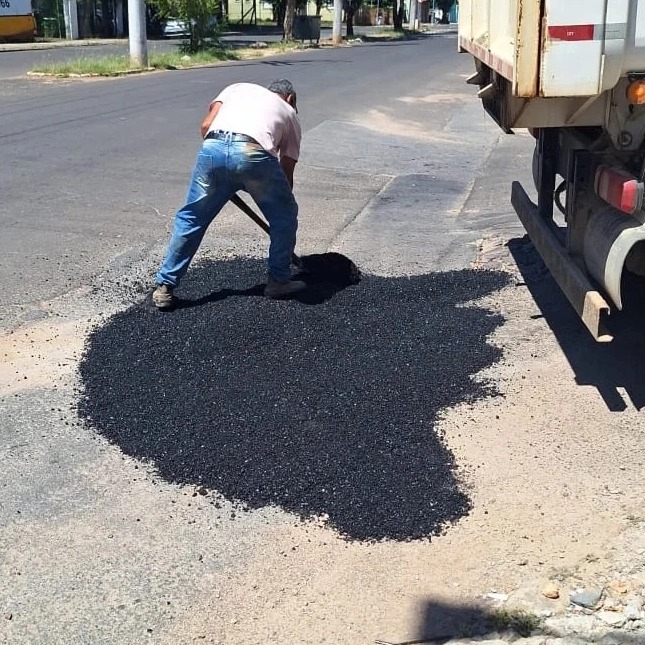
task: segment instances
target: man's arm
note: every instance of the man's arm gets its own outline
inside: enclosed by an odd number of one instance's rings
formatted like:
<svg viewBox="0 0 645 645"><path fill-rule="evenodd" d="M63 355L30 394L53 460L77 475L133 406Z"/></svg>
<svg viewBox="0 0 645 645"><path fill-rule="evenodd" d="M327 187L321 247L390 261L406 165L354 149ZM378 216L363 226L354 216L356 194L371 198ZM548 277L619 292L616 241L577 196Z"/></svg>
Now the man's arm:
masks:
<svg viewBox="0 0 645 645"><path fill-rule="evenodd" d="M223 103L219 101L215 101L210 104L209 109L201 124L200 130L202 138L206 135L222 104Z"/></svg>
<svg viewBox="0 0 645 645"><path fill-rule="evenodd" d="M280 156L280 162L281 166L290 184L291 188L293 188L294 178L294 172L295 166L297 162L293 158L286 156Z"/></svg>

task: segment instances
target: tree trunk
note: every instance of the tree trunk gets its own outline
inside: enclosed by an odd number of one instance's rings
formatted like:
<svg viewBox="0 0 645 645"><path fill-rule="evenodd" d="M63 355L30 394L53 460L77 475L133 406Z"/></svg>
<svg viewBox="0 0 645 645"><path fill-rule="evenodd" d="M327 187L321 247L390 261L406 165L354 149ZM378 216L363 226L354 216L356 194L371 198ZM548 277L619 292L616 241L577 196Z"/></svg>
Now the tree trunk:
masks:
<svg viewBox="0 0 645 645"><path fill-rule="evenodd" d="M403 8L404 10L403 0L394 0L393 5L393 26L395 31L403 31Z"/></svg>
<svg viewBox="0 0 645 645"><path fill-rule="evenodd" d="M283 29L284 25L284 2L276 3L274 1L272 9L273 14L272 18L276 25L276 27L279 27ZM283 38L284 36L284 30L283 32Z"/></svg>
<svg viewBox="0 0 645 645"><path fill-rule="evenodd" d="M286 0L285 14L284 19L283 32L284 34L283 39L288 41L293 39L293 25L295 14L296 0Z"/></svg>
<svg viewBox="0 0 645 645"><path fill-rule="evenodd" d="M102 16L100 34L103 38L112 38L114 35L113 29L112 14L112 3L108 0L101 0L101 10Z"/></svg>
<svg viewBox="0 0 645 645"><path fill-rule="evenodd" d="M81 38L89 38L93 36L92 29L93 21L92 19L94 11L94 4L93 0L84 0L83 5L84 12L82 24L80 25L81 29Z"/></svg>
<svg viewBox="0 0 645 645"><path fill-rule="evenodd" d="M350 5L346 10L346 35L348 38L354 36L353 24L354 20L354 15L355 11Z"/></svg>

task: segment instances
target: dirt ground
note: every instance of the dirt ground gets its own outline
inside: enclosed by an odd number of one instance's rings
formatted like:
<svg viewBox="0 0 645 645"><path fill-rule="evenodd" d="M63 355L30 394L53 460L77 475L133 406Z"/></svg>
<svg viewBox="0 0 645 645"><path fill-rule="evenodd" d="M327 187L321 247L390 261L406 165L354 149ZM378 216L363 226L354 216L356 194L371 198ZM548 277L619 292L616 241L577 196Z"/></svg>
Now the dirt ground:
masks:
<svg viewBox="0 0 645 645"><path fill-rule="evenodd" d="M544 581L575 570L592 556L598 570L618 536L643 515L643 485L640 471L643 434L639 411L626 399L626 409L618 413L609 409L595 386L577 383L576 374L516 268L512 286L478 304L503 314L507 322L490 341L504 348L504 361L477 377L494 381L502 395L483 402L445 411L439 428L460 464L462 477L473 500L473 512L432 542L361 544L344 542L321 525L296 523L284 517L267 523L240 565L223 575L214 573L193 579L189 605L174 613L168 626L152 640L158 643L368 643L380 637L398 642L421 637L427 629L424 617L435 607L460 608L490 592L508 593L530 581ZM2 337L3 393L9 395L70 377L88 325L68 322L58 326L43 322ZM493 259L480 254L479 263L489 267L511 266L511 257L506 247L494 246ZM161 507L148 507L147 495L140 491L141 499L134 503L149 520L158 519ZM585 345L584 332L569 315L570 336ZM543 274L537 276L549 294L550 279ZM206 503L202 510L206 518L215 511ZM531 247L524 241L522 251L531 258Z"/></svg>
<svg viewBox="0 0 645 645"><path fill-rule="evenodd" d="M501 394L484 401L445 410L437 429L456 456L462 481L472 499L473 512L432 541L364 544L342 540L321 522L302 523L274 508L231 518L226 500L214 501L157 480L156 474L75 425L74 414L59 408L74 399L75 367L88 331L102 316L101 301L76 294L83 307L69 301L42 304L43 312L58 311L63 322L40 321L0 337L0 412L15 425L1 451L15 469L4 480L5 510L14 522L3 530L1 571L10 591L0 596L0 641L8 643L151 643L167 645L204 642L231 645L371 643L378 639L401 643L430 637L438 616L462 612L489 592L509 593L525 584L572 574L593 560L595 572L612 568L621 534L636 530L645 513L642 463L645 435L640 410L644 401L636 364L642 348L629 334L612 349L594 346L528 244L514 233L480 235L479 251L471 266L509 271L511 285L478 303L506 320L489 341L503 349L503 360L477 377L494 383ZM478 211L476 184L460 198L457 216ZM32 421L27 410L36 415L60 409L60 420L45 431ZM51 481L41 473L57 468L57 450L74 459ZM398 135L413 139L422 126L401 119ZM37 513L43 498L61 505L57 512ZM149 260L130 270L138 281L152 265ZM233 244L228 236L220 249L213 242L212 255L221 257ZM372 112L369 127L378 130L386 118ZM426 140L449 140L454 134L441 130ZM27 458L22 447L47 437ZM338 234L348 236L352 225L340 221ZM454 105L454 95L427 99ZM226 218L221 229L236 234ZM485 163L498 164L493 152ZM375 192L388 183L375 181Z"/></svg>
<svg viewBox="0 0 645 645"><path fill-rule="evenodd" d="M431 543L358 545L344 544L315 527L291 527L271 540L282 547L247 564L246 572L218 590L218 614L208 612L209 599L184 617L162 642L171 643L187 633L199 638L216 633L213 642L230 643L300 642L367 643L378 637L400 642L422 637L428 630L424 617L435 607L465 607L490 592L509 594L522 585L533 584L538 588L550 579L572 574L591 559L598 571L614 566L607 554L622 532L632 527L643 514L643 489L638 448L643 442L639 411L631 408L617 415L608 409L595 388L581 385L518 273L517 284L481 303L503 313L508 321L490 341L505 348L504 361L479 377L493 380L503 393L491 400L446 411L439 428L458 459L475 507L472 513ZM251 608L243 620L226 621L249 596L266 601ZM294 641L294 625L299 629Z"/></svg>

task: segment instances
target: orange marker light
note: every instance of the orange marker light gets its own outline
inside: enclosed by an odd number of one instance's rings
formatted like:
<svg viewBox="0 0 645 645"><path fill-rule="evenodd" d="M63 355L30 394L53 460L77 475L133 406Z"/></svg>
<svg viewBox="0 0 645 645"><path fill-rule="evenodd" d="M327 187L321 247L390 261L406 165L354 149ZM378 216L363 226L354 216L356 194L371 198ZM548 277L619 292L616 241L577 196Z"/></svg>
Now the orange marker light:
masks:
<svg viewBox="0 0 645 645"><path fill-rule="evenodd" d="M639 80L631 83L627 90L627 96L630 103L634 105L640 105L645 104L645 80Z"/></svg>

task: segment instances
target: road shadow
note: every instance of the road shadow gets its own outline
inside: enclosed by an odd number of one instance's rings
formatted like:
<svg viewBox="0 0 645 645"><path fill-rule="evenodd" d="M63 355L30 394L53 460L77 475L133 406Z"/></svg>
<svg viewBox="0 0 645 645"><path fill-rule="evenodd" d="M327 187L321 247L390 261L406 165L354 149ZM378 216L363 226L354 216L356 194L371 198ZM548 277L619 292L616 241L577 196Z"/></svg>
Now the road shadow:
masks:
<svg viewBox="0 0 645 645"><path fill-rule="evenodd" d="M401 639L388 638L376 640L374 645L442 645L453 639L467 639L498 638L510 642L525 637L536 636L544 638L550 636L555 639L580 638L574 628L568 631L564 622L558 628L557 633L546 627L543 620L527 611L491 607L481 602L465 603L449 603L429 598L422 607L419 625L413 638ZM618 645L643 645L643 635L608 628L602 635L602 641ZM596 633L594 640L600 642L601 638Z"/></svg>
<svg viewBox="0 0 645 645"><path fill-rule="evenodd" d="M418 631L419 638L406 644L435 642L458 637L471 637L484 636L493 632L497 629L493 615L489 609L476 604L451 604L435 600L428 600L424 606Z"/></svg>
<svg viewBox="0 0 645 645"><path fill-rule="evenodd" d="M470 500L458 474L455 460L434 425L443 409L496 395L495 386L474 376L502 358L502 351L486 342L504 318L484 308L467 304L507 285L506 273L471 270L391 278L369 275L339 283L314 282L308 289L321 294L314 306L303 296L287 301L262 299L257 279L266 272L264 260L238 259L204 263L191 270L182 282L183 306L172 312L151 314L140 303L112 317L91 333L79 368L82 384L77 411L86 424L129 455L151 465L162 479L219 493L245 510L276 506L301 520L321 522L345 538L365 541L429 539L469 512ZM308 257L309 271L326 265L326 254ZM341 275L348 259L334 254Z"/></svg>
<svg viewBox="0 0 645 645"><path fill-rule="evenodd" d="M481 638L504 631L509 636L516 638L530 635L539 621L529 615L518 612L513 615L509 613L505 614L481 603L454 604L429 598L423 606L418 627L414 638L379 640L375 641L375 645L408 645L443 644L452 639Z"/></svg>
<svg viewBox="0 0 645 645"><path fill-rule="evenodd" d="M391 35L376 35L358 34L355 38L359 38L364 42L372 44L374 43L381 44L403 44L435 37L437 36L452 35L456 35L456 29L455 31L437 32L424 33L422 32L405 32L405 36L400 36L396 35L396 32Z"/></svg>
<svg viewBox="0 0 645 645"><path fill-rule="evenodd" d="M285 59L281 60L275 59L264 59L253 61L260 64L274 67L298 65L303 64L323 63L334 64L351 64L353 61L338 59L331 60L327 59L301 59L299 58L295 60L289 60ZM295 55L303 52L294 52Z"/></svg>
<svg viewBox="0 0 645 645"><path fill-rule="evenodd" d="M624 411L629 406L623 397L623 391L636 409L641 410L645 405L645 380L642 376L642 367L645 362L645 302L643 298L626 301L623 312L613 311L608 323L609 330L614 336L613 342L607 344L595 342L555 282L529 238L525 237L510 240L508 246L531 294L556 338L573 370L578 385L595 387L611 411ZM627 291L636 292L635 283L643 280L629 275L625 277ZM645 293L642 283L640 292Z"/></svg>

